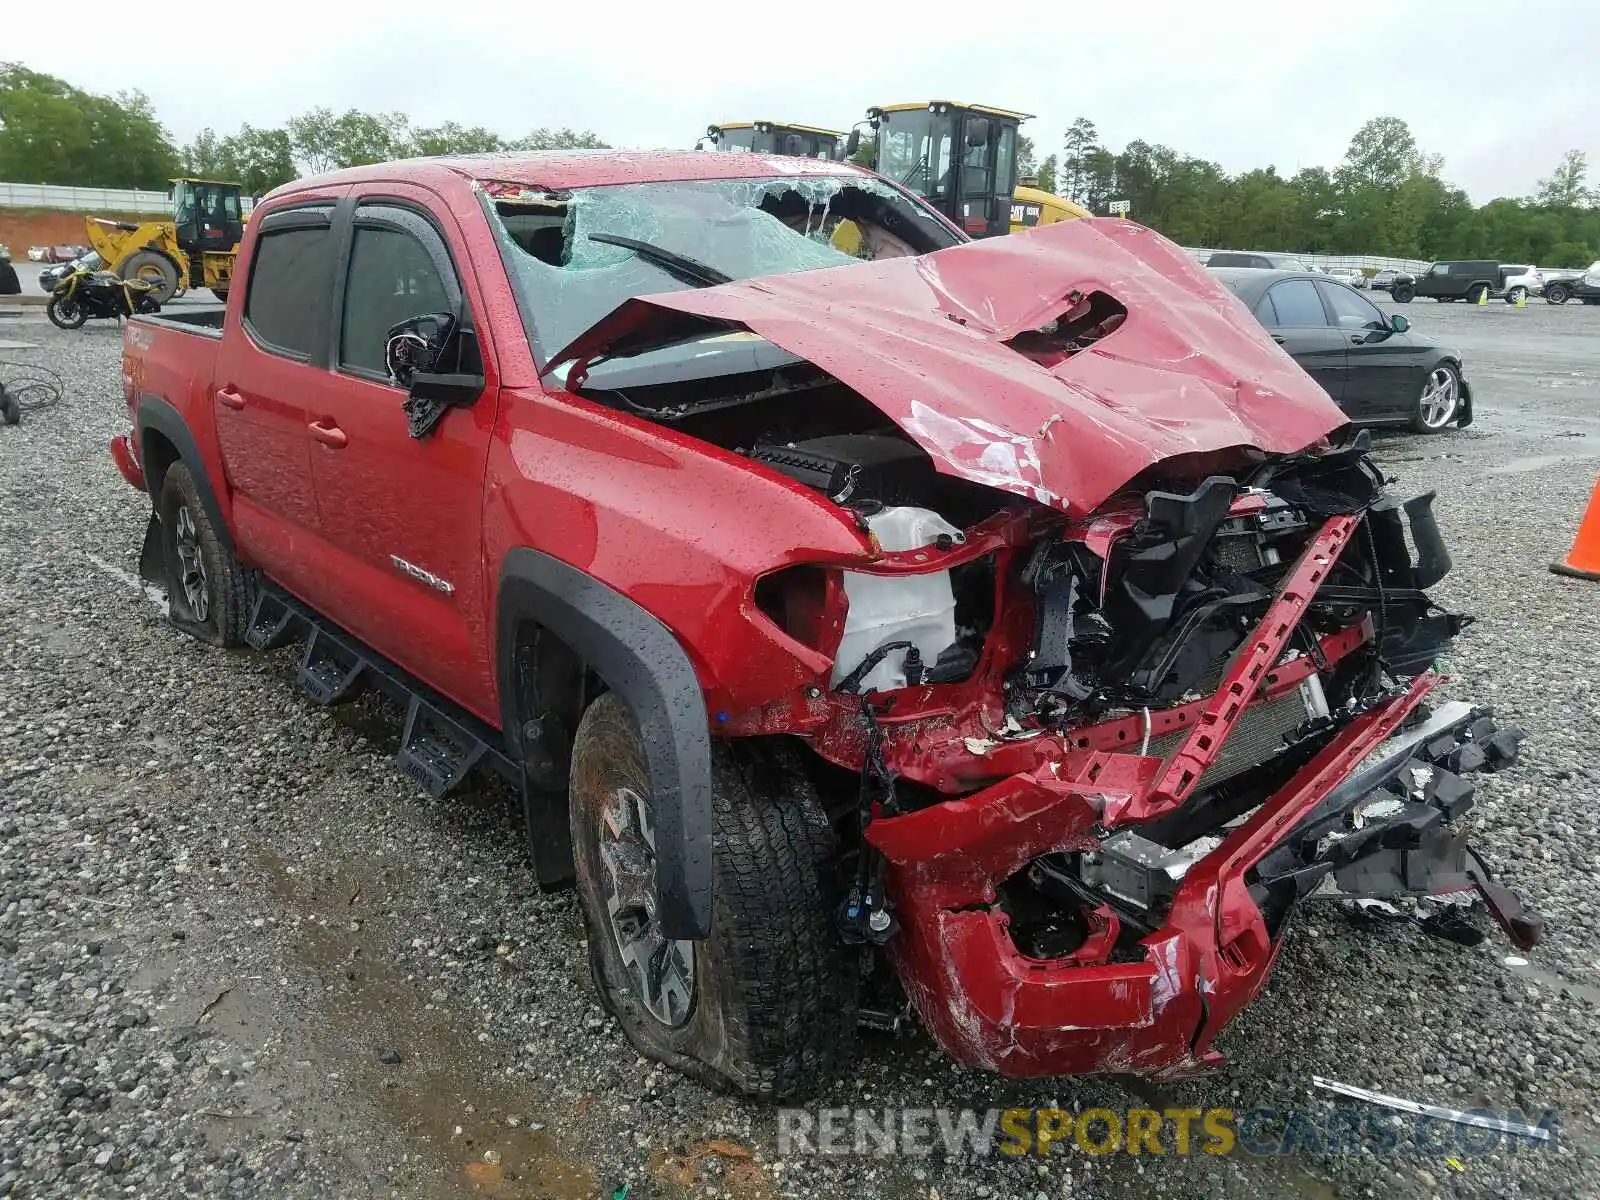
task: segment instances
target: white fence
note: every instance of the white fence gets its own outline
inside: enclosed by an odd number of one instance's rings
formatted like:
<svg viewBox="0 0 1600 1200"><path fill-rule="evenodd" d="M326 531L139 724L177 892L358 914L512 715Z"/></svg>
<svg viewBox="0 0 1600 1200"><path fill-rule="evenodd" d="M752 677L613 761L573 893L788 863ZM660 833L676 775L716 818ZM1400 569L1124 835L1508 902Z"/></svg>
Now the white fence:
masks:
<svg viewBox="0 0 1600 1200"><path fill-rule="evenodd" d="M151 214L169 212L170 205L168 193L164 191L89 188L0 182L0 207L33 208L55 210ZM248 213L253 206L252 198L243 197L242 210Z"/></svg>

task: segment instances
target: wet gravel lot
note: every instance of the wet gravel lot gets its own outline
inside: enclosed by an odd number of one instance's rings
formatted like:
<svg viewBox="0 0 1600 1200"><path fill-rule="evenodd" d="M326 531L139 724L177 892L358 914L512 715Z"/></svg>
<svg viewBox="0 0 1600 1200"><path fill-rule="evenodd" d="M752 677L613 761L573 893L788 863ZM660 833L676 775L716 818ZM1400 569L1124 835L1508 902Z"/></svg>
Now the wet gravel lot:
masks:
<svg viewBox="0 0 1600 1200"><path fill-rule="evenodd" d="M1119 1078L1012 1083L950 1066L921 1034L869 1036L857 1068L820 1102L832 1106L1330 1109L1309 1085L1317 1074L1437 1104L1560 1111L1563 1131L1555 1151L1301 1149L1280 1158L1091 1155L1065 1148L1048 1158L779 1157L773 1112L707 1091L636 1057L591 998L579 917L572 896L537 894L502 793L488 788L443 803L427 800L390 765L398 725L374 703L320 711L296 691L293 650L266 655L209 651L173 631L133 578L147 506L114 472L104 446L123 426L117 329L102 323L65 335L34 317L0 320L0 337L36 344L0 355L55 366L70 384L65 402L0 431L0 1196L521 1197L725 1197L1548 1196L1600 1195L1600 1144L1593 1108L1600 1077L1600 940L1593 931L1600 847L1600 586L1551 576L1545 564L1566 551L1600 464L1600 312L1580 307L1438 306L1407 307L1418 330L1462 346L1480 414L1471 430L1433 437L1382 436L1379 457L1407 490L1439 489L1438 512L1457 565L1435 596L1478 617L1447 662L1453 695L1489 703L1529 733L1520 766L1479 784L1479 848L1548 918L1549 940L1518 966L1498 935L1470 950L1425 937L1409 925L1356 926L1338 910L1308 909L1297 919L1265 994L1221 1039L1232 1066L1206 1080L1159 1086Z"/></svg>

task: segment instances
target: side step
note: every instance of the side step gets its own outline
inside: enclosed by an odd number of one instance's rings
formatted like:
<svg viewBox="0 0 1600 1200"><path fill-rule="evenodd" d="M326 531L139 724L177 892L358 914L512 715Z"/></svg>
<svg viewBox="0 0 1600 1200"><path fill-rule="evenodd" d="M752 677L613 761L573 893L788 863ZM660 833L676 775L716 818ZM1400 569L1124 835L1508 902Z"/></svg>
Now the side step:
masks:
<svg viewBox="0 0 1600 1200"><path fill-rule="evenodd" d="M301 687L318 704L332 705L351 700L370 687L405 705L406 713L396 765L410 779L434 797L443 797L459 786L475 768L488 769L519 790L525 786L524 770L506 751L502 734L460 708L289 594L263 578L258 588L246 634L248 645L261 650L283 647L302 635L306 640L297 677Z"/></svg>
<svg viewBox="0 0 1600 1200"><path fill-rule="evenodd" d="M482 760L487 751L486 745L458 723L413 695L409 702L399 751L395 758L400 770L435 798L446 796Z"/></svg>

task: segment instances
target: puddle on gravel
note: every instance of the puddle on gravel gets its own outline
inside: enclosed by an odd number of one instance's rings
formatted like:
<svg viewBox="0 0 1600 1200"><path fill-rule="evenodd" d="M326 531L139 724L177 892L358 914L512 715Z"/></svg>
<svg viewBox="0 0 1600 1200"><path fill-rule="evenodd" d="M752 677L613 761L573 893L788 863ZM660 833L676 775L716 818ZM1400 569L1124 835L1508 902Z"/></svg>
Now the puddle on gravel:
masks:
<svg viewBox="0 0 1600 1200"><path fill-rule="evenodd" d="M285 926L288 948L325 989L317 1001L318 1025L307 1031L325 1057L317 1064L325 1076L336 1071L339 1096L327 1098L329 1121L347 1120L351 1104L365 1104L417 1151L436 1160L447 1177L434 1179L434 1194L483 1196L509 1200L588 1200L602 1191L595 1172L553 1132L560 1116L539 1111L530 1087L506 1081L503 1066L445 1011L429 1007L422 990L381 959L386 938L368 930L371 921L353 929L359 915L381 910L386 881L345 873L314 879L293 872L270 850L255 857L278 901L300 921ZM399 1052L401 1062L385 1066L379 1058L389 1051ZM363 901L352 908L358 882Z"/></svg>

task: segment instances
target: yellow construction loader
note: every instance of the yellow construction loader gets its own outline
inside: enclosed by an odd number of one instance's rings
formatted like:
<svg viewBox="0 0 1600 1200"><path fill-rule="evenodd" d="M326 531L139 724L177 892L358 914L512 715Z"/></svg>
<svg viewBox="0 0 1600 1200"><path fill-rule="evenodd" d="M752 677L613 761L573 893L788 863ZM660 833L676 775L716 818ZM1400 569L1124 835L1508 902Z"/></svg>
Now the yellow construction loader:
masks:
<svg viewBox="0 0 1600 1200"><path fill-rule="evenodd" d="M922 196L973 237L985 237L1092 215L1071 201L1030 186L1017 186L1017 143L1019 126L1032 114L967 103L937 100L869 108L866 121L874 131L872 168ZM847 138L845 156L853 156L860 144L859 126Z"/></svg>
<svg viewBox="0 0 1600 1200"><path fill-rule="evenodd" d="M701 143L709 142L711 149L727 152L742 152L826 159L839 158L845 133L818 127L765 120L755 120L711 125Z"/></svg>
<svg viewBox="0 0 1600 1200"><path fill-rule="evenodd" d="M106 266L125 279L137 279L150 285L159 303L165 303L185 287L208 287L220 301L226 299L244 222L240 184L188 178L172 179L172 221L153 221L136 224L92 217L85 220L89 244Z"/></svg>

